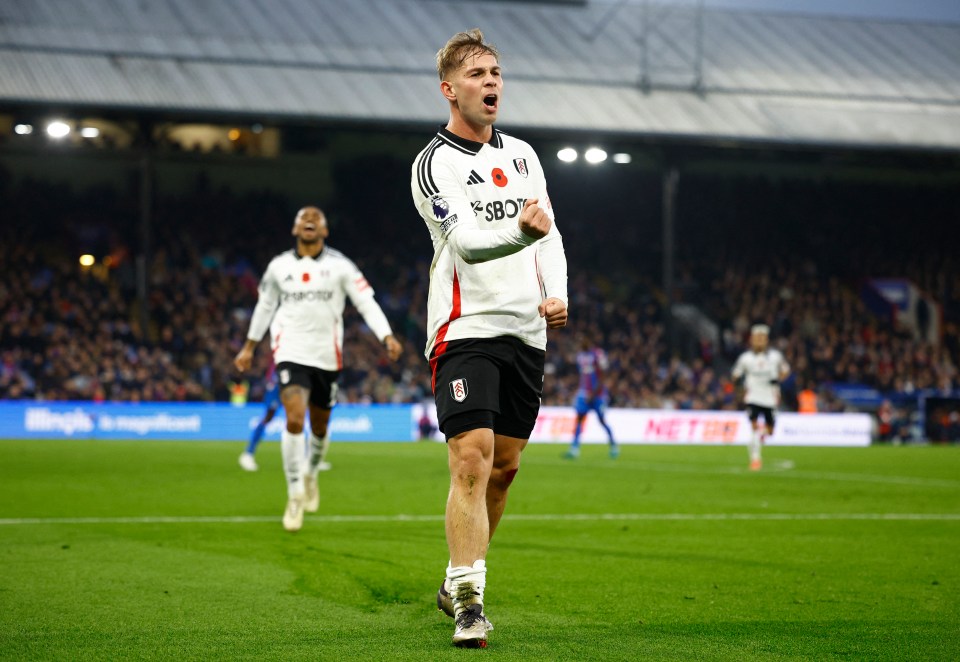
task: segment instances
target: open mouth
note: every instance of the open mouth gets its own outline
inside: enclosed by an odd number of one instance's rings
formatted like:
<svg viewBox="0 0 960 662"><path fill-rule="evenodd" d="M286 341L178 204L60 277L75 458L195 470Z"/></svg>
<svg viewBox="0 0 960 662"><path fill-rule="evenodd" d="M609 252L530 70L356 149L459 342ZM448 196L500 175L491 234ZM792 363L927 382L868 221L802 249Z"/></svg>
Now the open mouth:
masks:
<svg viewBox="0 0 960 662"><path fill-rule="evenodd" d="M490 110L495 110L497 107L498 99L497 95L493 94L489 94L483 98L484 106Z"/></svg>
<svg viewBox="0 0 960 662"><path fill-rule="evenodd" d="M316 229L316 225L311 223L306 223L308 224L304 224L304 230L311 231L317 230Z"/></svg>

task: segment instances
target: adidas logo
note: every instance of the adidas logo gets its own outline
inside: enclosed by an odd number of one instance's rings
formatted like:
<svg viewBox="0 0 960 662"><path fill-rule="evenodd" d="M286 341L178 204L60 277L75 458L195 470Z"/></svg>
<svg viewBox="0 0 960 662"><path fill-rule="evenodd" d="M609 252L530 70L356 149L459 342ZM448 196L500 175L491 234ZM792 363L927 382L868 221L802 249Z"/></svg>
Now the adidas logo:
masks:
<svg viewBox="0 0 960 662"><path fill-rule="evenodd" d="M290 281L294 280L292 275L288 274L284 280L284 282Z"/></svg>
<svg viewBox="0 0 960 662"><path fill-rule="evenodd" d="M484 179L474 170L471 170L470 175L467 182L468 185L484 183Z"/></svg>

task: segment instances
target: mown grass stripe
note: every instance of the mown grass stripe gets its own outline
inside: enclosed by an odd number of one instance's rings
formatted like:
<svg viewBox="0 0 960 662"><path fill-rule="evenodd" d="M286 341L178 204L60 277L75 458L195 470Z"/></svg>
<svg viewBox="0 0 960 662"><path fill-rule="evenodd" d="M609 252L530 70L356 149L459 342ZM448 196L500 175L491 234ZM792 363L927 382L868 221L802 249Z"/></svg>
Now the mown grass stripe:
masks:
<svg viewBox="0 0 960 662"><path fill-rule="evenodd" d="M562 514L525 514L505 515L504 520L538 522L555 521L805 521L960 521L960 513L599 513L566 513ZM138 517L15 518L0 518L0 525L5 526L56 524L70 525L99 524L233 524L276 522L280 520L280 516L201 516L185 517L146 516ZM444 521L444 515L339 515L309 516L310 521L324 523L365 523L440 522Z"/></svg>

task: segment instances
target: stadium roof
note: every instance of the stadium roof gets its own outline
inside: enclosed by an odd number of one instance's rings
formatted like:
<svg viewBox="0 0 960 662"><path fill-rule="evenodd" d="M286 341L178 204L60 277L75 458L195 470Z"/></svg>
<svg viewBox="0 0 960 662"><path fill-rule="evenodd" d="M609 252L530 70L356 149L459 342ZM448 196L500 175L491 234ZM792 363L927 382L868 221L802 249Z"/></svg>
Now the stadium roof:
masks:
<svg viewBox="0 0 960 662"><path fill-rule="evenodd" d="M944 149L960 149L960 25L708 9L698 14L696 7L607 0L553 4L434 0L7 0L0 4L0 104L139 109L262 117L437 124L447 119L433 64L435 52L453 32L479 25L500 48L506 76L506 103L500 117L503 126L655 136Z"/></svg>

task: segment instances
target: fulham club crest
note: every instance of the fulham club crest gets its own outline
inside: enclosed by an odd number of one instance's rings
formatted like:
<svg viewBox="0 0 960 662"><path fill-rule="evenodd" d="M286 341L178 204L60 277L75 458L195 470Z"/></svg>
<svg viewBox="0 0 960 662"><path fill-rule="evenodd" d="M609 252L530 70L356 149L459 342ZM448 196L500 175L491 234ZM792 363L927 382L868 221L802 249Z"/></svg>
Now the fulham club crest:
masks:
<svg viewBox="0 0 960 662"><path fill-rule="evenodd" d="M450 382L449 386L451 395L455 401L463 403L468 394L468 388L466 379L460 378L461 379L456 379Z"/></svg>
<svg viewBox="0 0 960 662"><path fill-rule="evenodd" d="M516 170L522 177L527 178L528 174L526 159L522 158L516 158L512 160Z"/></svg>

